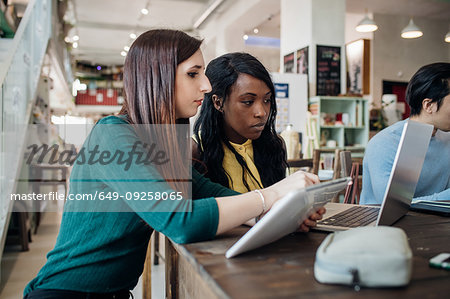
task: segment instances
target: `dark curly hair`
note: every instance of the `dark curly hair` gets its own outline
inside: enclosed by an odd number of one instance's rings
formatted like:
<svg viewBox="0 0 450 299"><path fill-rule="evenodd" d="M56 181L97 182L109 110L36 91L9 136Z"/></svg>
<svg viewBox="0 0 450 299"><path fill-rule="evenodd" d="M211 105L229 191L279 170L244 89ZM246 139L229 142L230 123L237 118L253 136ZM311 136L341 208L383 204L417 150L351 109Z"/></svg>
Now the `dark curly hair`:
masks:
<svg viewBox="0 0 450 299"><path fill-rule="evenodd" d="M206 165L205 177L230 189L228 178L232 179L222 166L224 156L223 143L234 154L243 171L242 179L246 188L251 191L244 177L245 172L254 177L241 155L237 153L226 137L222 113L215 109L212 98L214 94L225 103L230 94L230 90L240 74L244 73L263 81L271 91L271 107L269 117L260 137L252 142L254 151L254 161L260 175L263 187L267 187L285 178L287 168L286 153L282 139L278 136L275 130L275 122L277 111L274 86L269 74L261 62L251 55L246 53L228 53L213 60L208 64L205 74L209 79L213 90L205 96L199 116L194 125L194 135L198 143L198 156L200 163L194 163L195 167L200 170Z"/></svg>

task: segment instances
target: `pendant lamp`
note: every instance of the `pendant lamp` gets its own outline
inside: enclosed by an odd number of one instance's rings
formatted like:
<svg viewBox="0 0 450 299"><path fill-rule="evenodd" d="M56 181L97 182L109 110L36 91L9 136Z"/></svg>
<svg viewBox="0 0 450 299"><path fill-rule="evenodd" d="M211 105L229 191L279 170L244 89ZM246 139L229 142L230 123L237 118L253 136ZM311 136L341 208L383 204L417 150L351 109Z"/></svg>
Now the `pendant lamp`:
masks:
<svg viewBox="0 0 450 299"><path fill-rule="evenodd" d="M401 37L407 39L412 39L421 37L423 34L423 33L414 23L412 18L411 17L409 24L402 30Z"/></svg>
<svg viewBox="0 0 450 299"><path fill-rule="evenodd" d="M359 32L373 32L377 30L378 28L378 27L374 21L369 17L367 13L366 13L364 17L358 24L355 29Z"/></svg>

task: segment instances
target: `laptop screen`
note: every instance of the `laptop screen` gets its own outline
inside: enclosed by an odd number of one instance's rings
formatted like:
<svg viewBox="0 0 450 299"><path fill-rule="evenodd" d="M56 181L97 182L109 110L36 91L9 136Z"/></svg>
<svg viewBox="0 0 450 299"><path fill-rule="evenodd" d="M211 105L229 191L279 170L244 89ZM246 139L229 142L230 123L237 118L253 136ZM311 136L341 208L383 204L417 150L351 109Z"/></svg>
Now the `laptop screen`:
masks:
<svg viewBox="0 0 450 299"><path fill-rule="evenodd" d="M434 126L409 120L405 123L386 189L380 213L377 220L377 225L391 225L401 217L406 214L410 207L417 183L419 179L423 164L428 148Z"/></svg>

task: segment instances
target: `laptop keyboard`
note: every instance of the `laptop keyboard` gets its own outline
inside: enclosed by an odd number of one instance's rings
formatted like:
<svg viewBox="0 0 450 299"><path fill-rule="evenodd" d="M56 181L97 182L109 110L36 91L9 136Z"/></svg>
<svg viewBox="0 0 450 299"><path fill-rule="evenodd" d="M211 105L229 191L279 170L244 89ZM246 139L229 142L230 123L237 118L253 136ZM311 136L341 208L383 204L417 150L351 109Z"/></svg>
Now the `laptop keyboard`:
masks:
<svg viewBox="0 0 450 299"><path fill-rule="evenodd" d="M334 226L349 227L353 228L354 227L365 226L376 220L380 209L377 207L368 207L356 206L339 213L335 215L322 220L317 223L320 224Z"/></svg>

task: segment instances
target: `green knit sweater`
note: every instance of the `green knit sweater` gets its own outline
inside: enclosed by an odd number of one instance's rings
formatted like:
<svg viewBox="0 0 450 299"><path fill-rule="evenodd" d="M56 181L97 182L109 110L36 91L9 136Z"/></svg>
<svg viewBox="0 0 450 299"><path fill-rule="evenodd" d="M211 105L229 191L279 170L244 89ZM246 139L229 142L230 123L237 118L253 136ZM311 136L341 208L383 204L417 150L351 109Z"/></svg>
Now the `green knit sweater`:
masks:
<svg viewBox="0 0 450 299"><path fill-rule="evenodd" d="M165 212L153 212L155 201L139 202L122 199L119 204L125 205L129 212L69 212L71 208L76 210L76 202L66 201L59 234L54 249L48 253L46 263L35 278L25 288L24 295L35 289L59 289L100 293L134 288L142 271L149 239L154 229L161 232L176 243L187 243L211 239L215 236L219 217L217 204L214 197L236 195L238 193L206 179L193 169L192 174L192 212L167 211L171 206L164 205ZM168 185L154 178L160 178L153 166L133 165L128 171L141 178L153 178L154 182L143 180L124 180L124 166L111 163L102 166L98 163L91 165L79 165L75 162L70 179L70 194L92 194L99 191L121 194L132 191L155 192L165 192L172 191ZM111 151L120 150L128 152L137 139L132 129L123 129L130 126L119 117L110 116L100 120L98 124L120 124L120 126L109 126L113 129L97 131L95 126L88 139ZM88 146L87 140L84 147Z"/></svg>

